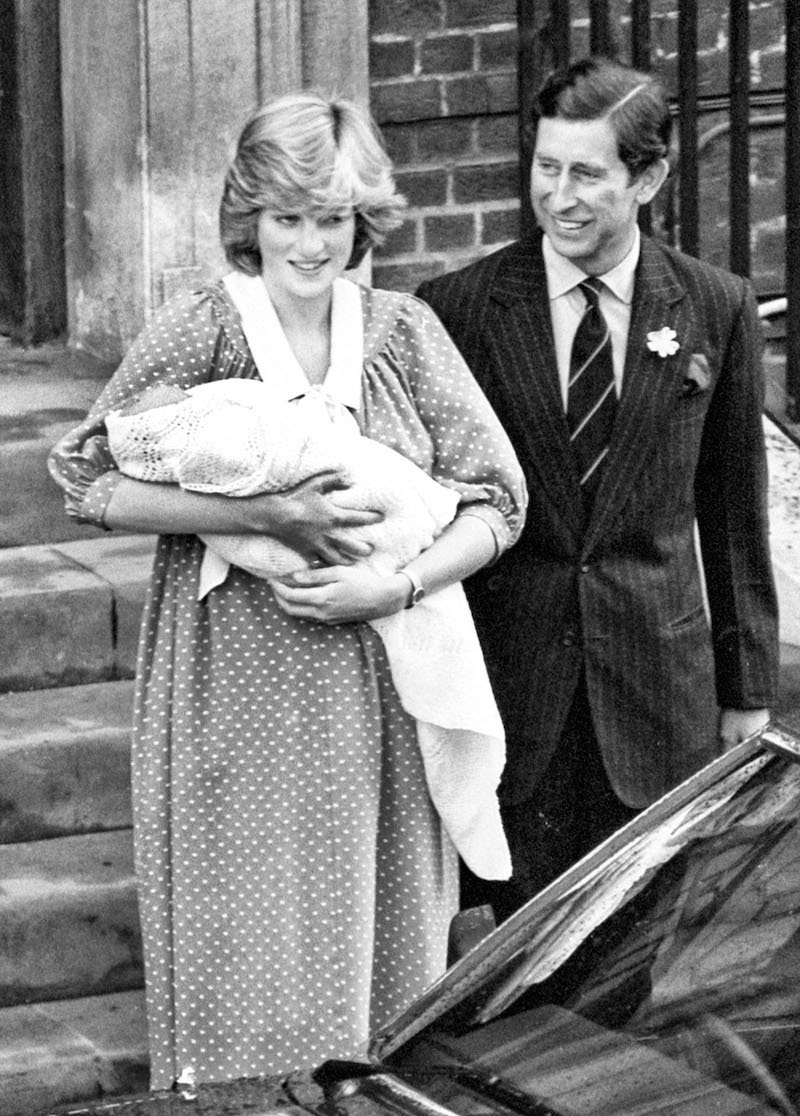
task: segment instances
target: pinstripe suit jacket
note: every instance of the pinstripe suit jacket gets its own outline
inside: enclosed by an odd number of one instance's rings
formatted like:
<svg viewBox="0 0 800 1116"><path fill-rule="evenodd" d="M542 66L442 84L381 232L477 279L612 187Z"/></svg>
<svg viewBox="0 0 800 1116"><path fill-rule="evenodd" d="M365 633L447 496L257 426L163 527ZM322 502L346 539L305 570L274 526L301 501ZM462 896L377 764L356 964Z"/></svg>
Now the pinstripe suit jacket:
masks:
<svg viewBox="0 0 800 1116"><path fill-rule="evenodd" d="M768 550L765 453L761 421L763 394L760 327L753 292L746 281L643 238L636 279L622 391L605 470L586 529L559 386L541 245L516 243L462 270L422 284L418 293L436 311L465 357L514 443L527 477L531 498L522 539L494 565L471 578L466 587L508 735L508 762L501 792L509 802L528 798L558 742L582 669L605 766L617 795L632 808L647 805L718 754L717 707L758 708L774 702L777 668L776 603ZM681 349L665 358L647 350L647 333L667 326L674 328ZM711 626L706 617L692 524L699 526Z"/></svg>

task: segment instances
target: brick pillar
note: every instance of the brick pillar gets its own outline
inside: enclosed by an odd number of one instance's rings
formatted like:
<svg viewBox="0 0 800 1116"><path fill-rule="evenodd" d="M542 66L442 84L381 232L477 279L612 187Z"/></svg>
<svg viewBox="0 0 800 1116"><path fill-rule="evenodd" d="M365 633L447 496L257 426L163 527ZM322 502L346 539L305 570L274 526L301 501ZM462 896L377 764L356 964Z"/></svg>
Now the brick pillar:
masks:
<svg viewBox="0 0 800 1116"><path fill-rule="evenodd" d="M371 103L397 170L397 181L409 204L405 222L374 256L374 285L411 291L422 279L456 268L516 237L519 229L519 175L517 69L518 50L516 0L407 0L400 19L396 0L370 0Z"/></svg>
<svg viewBox="0 0 800 1116"><path fill-rule="evenodd" d="M217 211L224 170L244 118L257 103L274 94L303 86L340 89L365 102L368 96L366 0L160 0L60 0L65 150L67 278L70 343L106 358L118 359L151 311L168 296L226 269L217 235Z"/></svg>

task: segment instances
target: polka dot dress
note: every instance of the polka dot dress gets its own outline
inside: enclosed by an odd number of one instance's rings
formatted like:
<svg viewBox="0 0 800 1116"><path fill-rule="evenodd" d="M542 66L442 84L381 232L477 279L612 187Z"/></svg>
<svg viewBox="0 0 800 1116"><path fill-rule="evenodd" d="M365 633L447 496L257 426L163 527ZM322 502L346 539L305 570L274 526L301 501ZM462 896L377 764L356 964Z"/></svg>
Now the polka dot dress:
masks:
<svg viewBox="0 0 800 1116"><path fill-rule="evenodd" d="M457 908L457 858L429 800L413 722L399 704L380 639L367 624L323 625L286 616L276 605L267 584L237 569L202 601L195 599L203 545L195 536L163 536L159 542L140 643L133 755L135 842L146 969L152 1088L165 1088L188 1069L202 1082L312 1067L329 1057L364 1057L369 1032L404 1007L444 970L448 922ZM357 417L364 433L390 445L462 495L463 511L483 517L503 548L520 532L525 489L510 444L432 312L408 295L364 290L365 350L362 409ZM157 380L185 387L224 376L256 376L234 309L221 285L165 306L133 347L85 422L54 449L50 469L65 491L68 511L82 520L99 523L116 480L103 435L103 415Z"/></svg>

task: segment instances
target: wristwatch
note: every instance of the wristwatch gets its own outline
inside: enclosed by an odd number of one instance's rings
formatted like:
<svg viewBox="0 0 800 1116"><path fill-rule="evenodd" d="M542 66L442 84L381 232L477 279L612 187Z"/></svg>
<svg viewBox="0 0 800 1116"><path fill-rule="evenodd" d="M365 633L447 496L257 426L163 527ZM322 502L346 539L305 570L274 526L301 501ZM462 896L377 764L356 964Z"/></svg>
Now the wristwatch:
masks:
<svg viewBox="0 0 800 1116"><path fill-rule="evenodd" d="M408 578L412 587L412 591L404 608L411 609L420 601L425 597L426 593L425 589L419 576L415 571L409 568L403 568L400 572Z"/></svg>

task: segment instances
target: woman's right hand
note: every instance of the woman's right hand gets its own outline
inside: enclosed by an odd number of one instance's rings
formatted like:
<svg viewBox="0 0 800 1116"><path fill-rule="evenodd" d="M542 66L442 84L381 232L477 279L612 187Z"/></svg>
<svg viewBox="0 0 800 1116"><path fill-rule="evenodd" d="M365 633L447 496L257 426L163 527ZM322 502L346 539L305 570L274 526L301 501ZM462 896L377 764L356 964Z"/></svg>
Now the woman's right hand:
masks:
<svg viewBox="0 0 800 1116"><path fill-rule="evenodd" d="M379 510L353 506L347 482L335 471L321 474L282 492L240 497L183 490L174 484L158 484L119 477L105 510L104 522L107 527L140 533L197 534L264 534L280 540L302 555L312 566L347 565L370 554L373 546L354 537L354 529L380 522L384 517Z"/></svg>
<svg viewBox="0 0 800 1116"><path fill-rule="evenodd" d="M369 544L356 538L352 529L374 524L385 518L379 510L348 507L346 496L348 485L335 471L320 474L279 493L244 498L242 502L249 505L249 521L253 529L273 536L300 553L314 566L347 565L369 555L373 547ZM335 499L335 494L340 494L340 500Z"/></svg>

